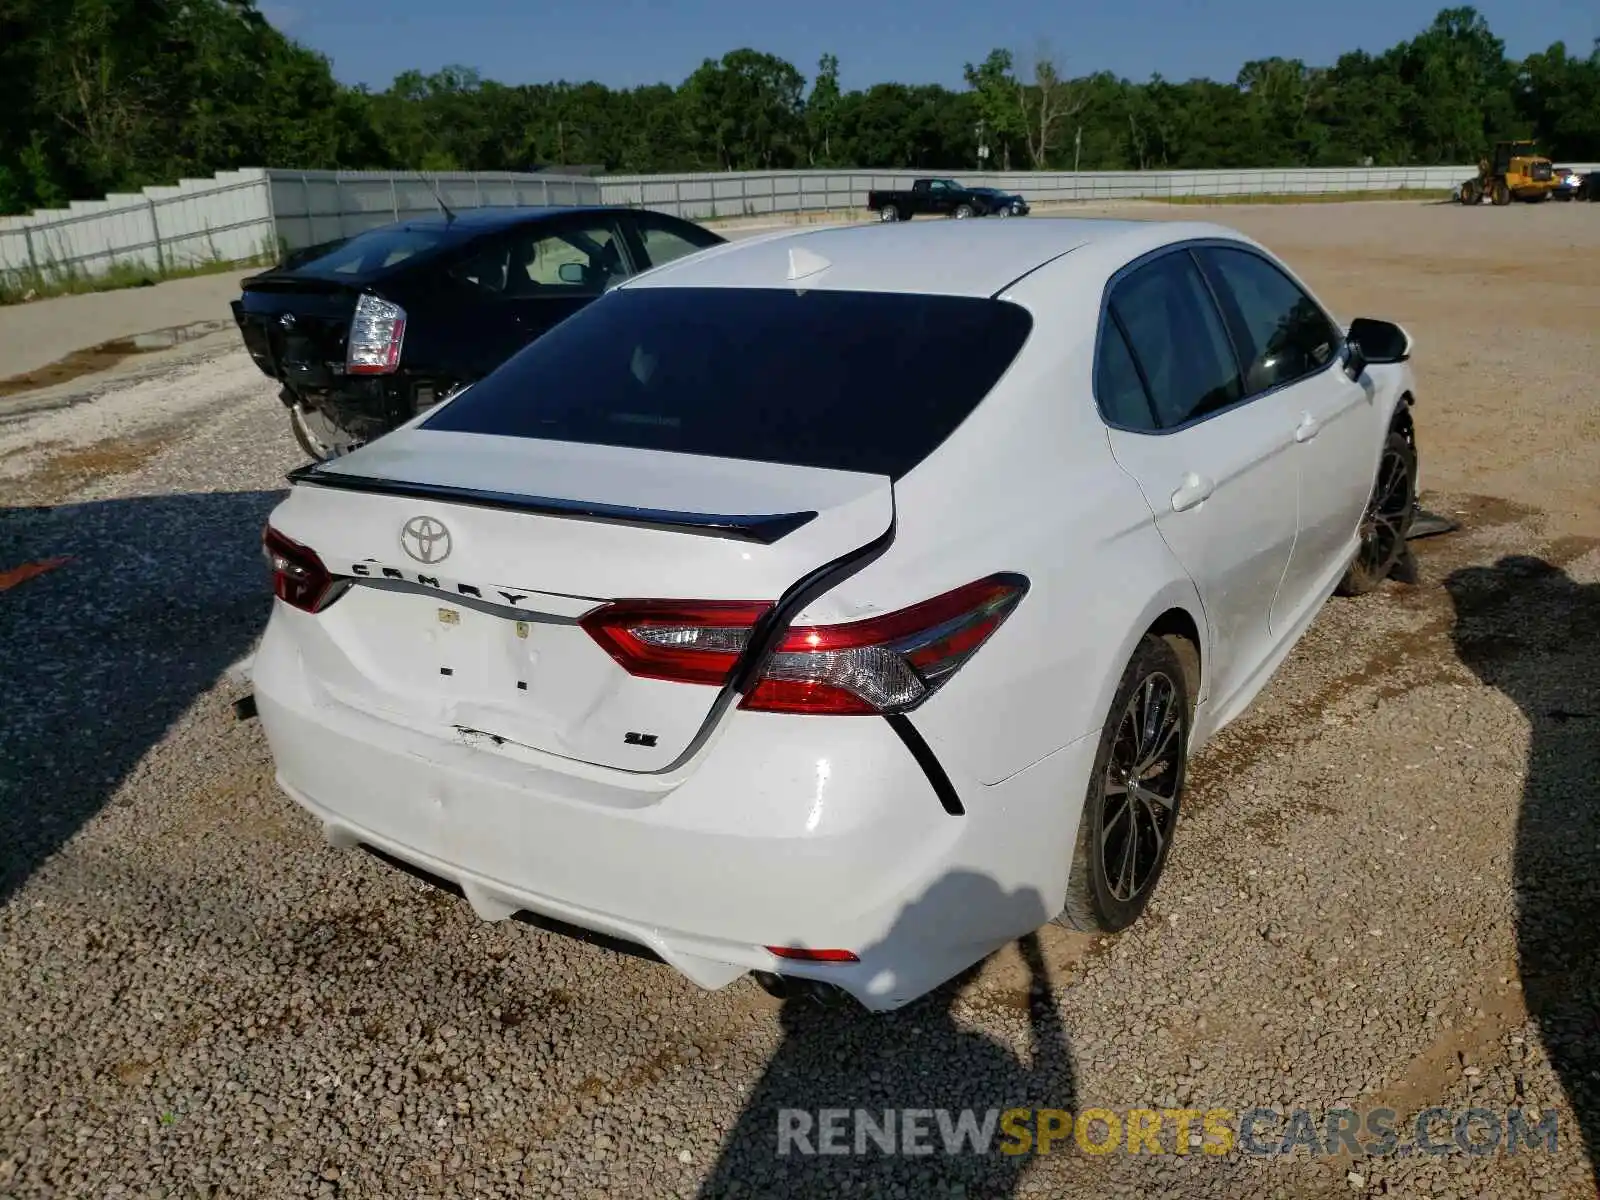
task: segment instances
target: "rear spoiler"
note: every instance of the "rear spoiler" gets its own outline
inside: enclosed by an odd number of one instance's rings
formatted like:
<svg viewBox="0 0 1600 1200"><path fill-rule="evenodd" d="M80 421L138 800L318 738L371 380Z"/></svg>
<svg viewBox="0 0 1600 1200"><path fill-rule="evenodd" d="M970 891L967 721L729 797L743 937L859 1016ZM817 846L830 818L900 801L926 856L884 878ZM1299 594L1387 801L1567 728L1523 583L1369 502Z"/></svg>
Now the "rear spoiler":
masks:
<svg viewBox="0 0 1600 1200"><path fill-rule="evenodd" d="M587 501L528 495L321 471L321 463L311 463L287 473L289 483L439 501L478 507L656 529L771 545L819 516L816 511L751 515L712 514L638 508Z"/></svg>

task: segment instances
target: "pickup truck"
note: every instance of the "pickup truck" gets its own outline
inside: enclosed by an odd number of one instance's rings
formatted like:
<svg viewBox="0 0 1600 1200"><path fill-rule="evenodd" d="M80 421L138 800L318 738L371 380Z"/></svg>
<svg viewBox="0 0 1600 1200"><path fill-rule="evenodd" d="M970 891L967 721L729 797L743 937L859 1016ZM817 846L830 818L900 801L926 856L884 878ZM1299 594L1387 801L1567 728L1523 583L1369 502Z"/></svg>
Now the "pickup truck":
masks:
<svg viewBox="0 0 1600 1200"><path fill-rule="evenodd" d="M910 190L873 190L868 192L868 209L878 214L881 221L908 220L918 214L940 214L956 218L964 218L994 214L1003 217L1026 215L1030 208L1021 196L987 187L966 187L949 178L923 178L915 180Z"/></svg>

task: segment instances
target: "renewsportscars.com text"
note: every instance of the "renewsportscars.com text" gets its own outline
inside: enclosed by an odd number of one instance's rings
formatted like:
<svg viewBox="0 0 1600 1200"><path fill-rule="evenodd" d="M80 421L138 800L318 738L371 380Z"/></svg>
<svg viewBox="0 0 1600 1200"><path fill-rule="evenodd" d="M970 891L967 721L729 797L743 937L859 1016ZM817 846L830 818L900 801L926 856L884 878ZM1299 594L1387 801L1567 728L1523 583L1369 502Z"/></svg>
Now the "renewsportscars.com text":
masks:
<svg viewBox="0 0 1600 1200"><path fill-rule="evenodd" d="M778 1155L965 1155L1076 1152L1093 1154L1312 1155L1390 1156L1537 1152L1554 1153L1559 1139L1556 1110L1430 1107L1405 1120L1392 1108L1334 1108L1320 1114L1304 1109L1245 1108L1086 1110L1076 1112L1054 1109L783 1109L778 1112L777 1149Z"/></svg>

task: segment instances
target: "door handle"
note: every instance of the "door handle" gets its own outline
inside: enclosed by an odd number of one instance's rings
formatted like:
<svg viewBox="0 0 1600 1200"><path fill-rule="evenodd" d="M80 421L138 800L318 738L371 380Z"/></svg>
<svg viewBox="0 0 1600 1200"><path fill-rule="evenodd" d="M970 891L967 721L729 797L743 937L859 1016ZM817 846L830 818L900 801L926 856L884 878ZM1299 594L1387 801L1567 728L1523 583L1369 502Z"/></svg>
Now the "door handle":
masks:
<svg viewBox="0 0 1600 1200"><path fill-rule="evenodd" d="M1183 483L1171 494L1171 507L1176 512L1182 512L1196 507L1212 495L1215 486L1214 481L1191 472L1185 475Z"/></svg>
<svg viewBox="0 0 1600 1200"><path fill-rule="evenodd" d="M1309 412L1303 415L1294 432L1294 438L1297 443L1304 443L1313 439L1320 432L1321 422Z"/></svg>

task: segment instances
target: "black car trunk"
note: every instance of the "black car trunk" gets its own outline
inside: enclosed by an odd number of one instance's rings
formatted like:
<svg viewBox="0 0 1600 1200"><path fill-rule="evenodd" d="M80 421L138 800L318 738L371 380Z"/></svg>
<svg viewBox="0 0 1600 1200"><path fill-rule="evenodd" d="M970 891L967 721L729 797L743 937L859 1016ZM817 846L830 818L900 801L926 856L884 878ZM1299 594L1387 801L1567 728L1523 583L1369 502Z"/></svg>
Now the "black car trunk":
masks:
<svg viewBox="0 0 1600 1200"><path fill-rule="evenodd" d="M347 335L359 292L353 285L322 279L270 274L246 280L242 296L231 305L247 349L260 369L297 393L326 390L344 379Z"/></svg>

